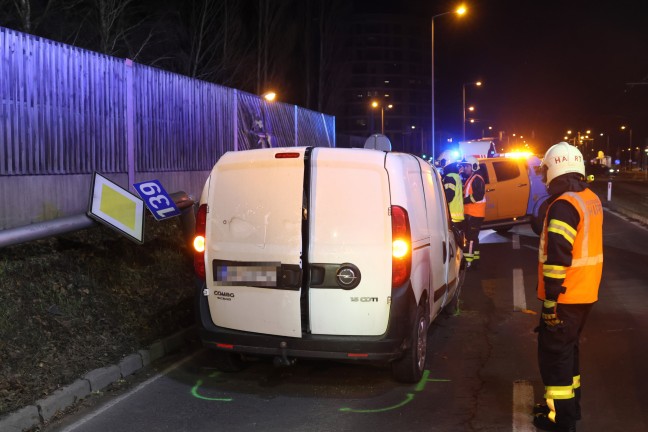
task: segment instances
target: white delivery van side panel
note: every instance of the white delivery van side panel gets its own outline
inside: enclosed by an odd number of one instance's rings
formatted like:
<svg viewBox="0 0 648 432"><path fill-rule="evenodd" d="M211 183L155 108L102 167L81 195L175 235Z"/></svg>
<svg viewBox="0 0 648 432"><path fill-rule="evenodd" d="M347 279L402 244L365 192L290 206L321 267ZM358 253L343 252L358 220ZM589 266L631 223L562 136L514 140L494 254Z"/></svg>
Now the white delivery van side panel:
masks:
<svg viewBox="0 0 648 432"><path fill-rule="evenodd" d="M421 167L423 174L427 211L427 222L430 228L430 260L433 270L431 287L434 299L434 303L431 309L432 316L436 315L441 308L448 293L449 261L450 255L455 256L456 248L453 240L450 236L447 207L439 175L429 164L422 162Z"/></svg>
<svg viewBox="0 0 648 432"><path fill-rule="evenodd" d="M297 337L301 336L300 289L281 289L277 288L278 266L287 265L301 266L301 227L303 194L304 148L296 148L289 151L299 153L293 158L278 158L274 155L286 149L265 149L241 152L229 152L222 156L212 171L208 196L208 210L206 230L206 281L209 291L208 302L212 320L216 325L236 330Z"/></svg>
<svg viewBox="0 0 648 432"><path fill-rule="evenodd" d="M330 288L309 288L309 309L311 332L315 334L340 335L381 335L386 331L389 317L391 289L391 226L389 185L384 163L386 152L366 149L342 149L314 148L311 157L311 199L309 215L310 236L309 261L312 265L330 263L349 263L355 265L361 272L360 283L354 289Z"/></svg>
<svg viewBox="0 0 648 432"><path fill-rule="evenodd" d="M419 301L424 291L429 290L432 270L430 259L430 235L427 220L427 212L421 173L420 159L412 155L401 153L389 153L386 165L389 173L392 198L392 205L402 206L408 213L412 239L411 282L416 300Z"/></svg>

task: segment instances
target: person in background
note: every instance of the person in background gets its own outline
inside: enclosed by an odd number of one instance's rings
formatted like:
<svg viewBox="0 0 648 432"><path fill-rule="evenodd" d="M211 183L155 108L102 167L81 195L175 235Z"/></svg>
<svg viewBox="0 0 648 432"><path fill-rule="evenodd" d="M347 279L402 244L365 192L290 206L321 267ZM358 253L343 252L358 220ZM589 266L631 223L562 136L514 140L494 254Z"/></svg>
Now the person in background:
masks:
<svg viewBox="0 0 648 432"><path fill-rule="evenodd" d="M456 226L462 223L464 219L463 190L461 175L463 172L463 165L454 162L443 165L443 182L445 195L452 222Z"/></svg>
<svg viewBox="0 0 648 432"><path fill-rule="evenodd" d="M541 430L575 432L577 420L581 418L580 400L581 396L581 379L579 367L579 338L593 304L597 301L603 263L602 227L603 221L603 212L600 200L588 187L582 155L577 148L565 142L560 142L547 150L541 165L543 179L550 195L548 209L540 239L537 296L543 302L540 324L538 328L538 363L545 391L545 402L534 407L534 425Z"/></svg>
<svg viewBox="0 0 648 432"><path fill-rule="evenodd" d="M464 219L463 226L466 240L464 247L464 255L469 267L475 268L479 262L480 257L479 244L479 233L485 216L486 208L485 183L484 179L479 173L479 162L475 157L469 156L463 159L460 163L464 169L464 174L467 179L464 184L463 200L464 208Z"/></svg>

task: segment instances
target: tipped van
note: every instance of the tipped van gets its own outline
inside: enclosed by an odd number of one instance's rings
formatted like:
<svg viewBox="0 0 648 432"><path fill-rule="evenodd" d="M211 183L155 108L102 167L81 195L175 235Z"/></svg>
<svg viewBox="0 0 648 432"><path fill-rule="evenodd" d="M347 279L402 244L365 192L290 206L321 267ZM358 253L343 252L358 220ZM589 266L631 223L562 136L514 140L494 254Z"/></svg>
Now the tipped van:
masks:
<svg viewBox="0 0 648 432"><path fill-rule="evenodd" d="M452 229L439 173L424 160L409 154L371 149L294 147L228 152L218 160L205 184L197 214L195 267L198 277L197 310L202 345L214 350L216 366L226 372L242 368L242 356L272 356L279 365L289 365L297 358L390 362L396 380L416 383L421 377L425 368L428 327L444 308L456 307L466 266L458 239Z"/></svg>

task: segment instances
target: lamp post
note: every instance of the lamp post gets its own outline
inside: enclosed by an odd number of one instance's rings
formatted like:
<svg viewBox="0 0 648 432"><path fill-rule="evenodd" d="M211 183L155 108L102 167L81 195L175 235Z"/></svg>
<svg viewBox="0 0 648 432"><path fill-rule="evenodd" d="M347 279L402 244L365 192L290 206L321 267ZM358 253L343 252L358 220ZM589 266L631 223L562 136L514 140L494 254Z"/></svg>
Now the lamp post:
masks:
<svg viewBox="0 0 648 432"><path fill-rule="evenodd" d="M272 147L270 132L270 122L267 121L268 116L267 112L268 108L267 104L276 101L277 95L274 91L267 91L261 95L262 99L261 104L261 117L258 122L253 123L252 130L256 135L258 139L257 145L261 148L268 148Z"/></svg>
<svg viewBox="0 0 648 432"><path fill-rule="evenodd" d="M381 104L380 105L377 101L373 101L371 104L372 108L376 108L380 106L381 112L381 134L385 135L384 134L384 116L385 106ZM389 104L385 107L388 109L392 109L394 105L390 104Z"/></svg>
<svg viewBox="0 0 648 432"><path fill-rule="evenodd" d="M465 14L467 10L465 6L461 5L455 10L446 12L432 16L431 21L431 139L432 149L431 157L435 158L435 96L434 63L434 20L439 17L453 13L455 13L460 16Z"/></svg>
<svg viewBox="0 0 648 432"><path fill-rule="evenodd" d="M482 85L482 81L475 81L477 82L464 83L462 86L462 108L463 112L462 131L462 140L466 142L466 135L465 131L466 127L466 86L471 85L477 86L478 87Z"/></svg>
<svg viewBox="0 0 648 432"><path fill-rule="evenodd" d="M628 158L631 162L632 158L632 128L630 128L624 125L623 125L619 128L623 131L627 130L628 128L629 136L628 147L629 153ZM626 167L632 168L631 163L630 164L626 164Z"/></svg>

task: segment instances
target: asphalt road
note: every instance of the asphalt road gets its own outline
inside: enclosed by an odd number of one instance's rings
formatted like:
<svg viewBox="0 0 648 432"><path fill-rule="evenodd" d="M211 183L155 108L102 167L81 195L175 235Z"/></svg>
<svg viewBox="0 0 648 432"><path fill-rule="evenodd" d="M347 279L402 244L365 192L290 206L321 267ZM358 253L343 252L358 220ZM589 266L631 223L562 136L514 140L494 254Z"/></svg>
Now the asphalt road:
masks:
<svg viewBox="0 0 648 432"><path fill-rule="evenodd" d="M48 426L46 431L248 431L534 431L529 413L533 402L541 399L543 390L536 364L536 337L533 329L537 325L540 303L535 297L537 247L538 239L527 226L520 226L503 236L491 231L482 232L482 268L469 271L463 291L463 309L459 316L439 316L429 332L427 373L418 385L403 385L393 381L389 370L385 367L317 361L301 361L295 367L278 369L263 361L252 362L245 371L235 374L218 373L211 365L208 352L200 350L187 356L167 359L167 363L141 374L118 390L90 398L61 422ZM648 377L648 260L648 229L606 211L604 224L605 263L599 302L595 305L582 338L582 365L583 417L578 430L591 432L638 431L648 430L648 417L645 406Z"/></svg>

